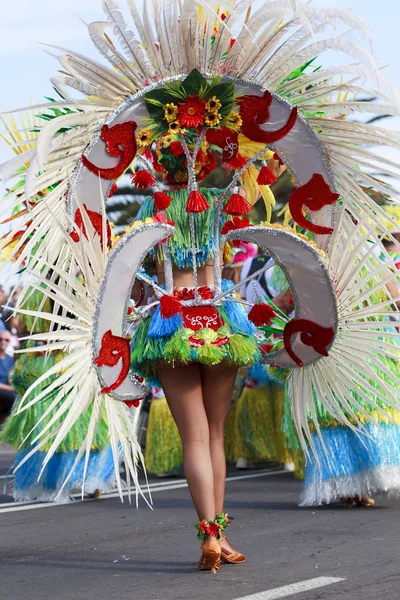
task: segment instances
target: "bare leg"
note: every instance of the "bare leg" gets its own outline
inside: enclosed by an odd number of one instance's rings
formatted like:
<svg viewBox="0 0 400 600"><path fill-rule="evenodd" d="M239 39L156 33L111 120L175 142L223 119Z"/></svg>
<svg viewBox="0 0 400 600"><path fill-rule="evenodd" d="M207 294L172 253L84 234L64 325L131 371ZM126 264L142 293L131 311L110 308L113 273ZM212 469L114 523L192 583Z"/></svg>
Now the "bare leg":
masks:
<svg viewBox="0 0 400 600"><path fill-rule="evenodd" d="M235 380L237 373L237 367L222 363L215 366L209 366L201 365L202 384L204 405L207 416L210 435L210 449L214 481L215 504L216 514L222 513L224 509L225 483L226 475L226 463L224 447L224 431L227 418L232 397Z"/></svg>
<svg viewBox="0 0 400 600"><path fill-rule="evenodd" d="M214 520L216 513L214 494L214 480L210 449L209 425L203 399L201 371L199 364L177 366L173 368L169 366L160 368L158 374L172 414L179 430L183 444L185 474L191 494L199 519Z"/></svg>
<svg viewBox="0 0 400 600"><path fill-rule="evenodd" d="M215 501L216 514L221 514L224 510L225 485L226 481L226 462L224 446L224 431L232 397L234 385L237 373L237 368L223 363L210 367L202 365L201 367L204 403L207 415L210 433L210 450L213 469ZM233 556L238 555L225 536L221 538L221 546L228 554L235 553Z"/></svg>

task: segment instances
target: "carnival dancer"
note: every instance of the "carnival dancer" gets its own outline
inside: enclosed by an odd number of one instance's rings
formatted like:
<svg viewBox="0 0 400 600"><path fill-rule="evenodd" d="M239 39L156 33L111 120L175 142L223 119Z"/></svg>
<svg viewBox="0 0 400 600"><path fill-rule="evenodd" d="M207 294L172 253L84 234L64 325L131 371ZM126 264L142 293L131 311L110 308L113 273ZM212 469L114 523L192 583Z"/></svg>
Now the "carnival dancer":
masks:
<svg viewBox="0 0 400 600"><path fill-rule="evenodd" d="M48 321L25 316L20 317L23 326L22 354L17 358L12 378L13 385L18 395L17 406L0 432L0 441L10 444L17 452L14 465L18 467L15 473L13 488L14 500L20 502L69 502L72 498L72 493L80 493L85 478L85 490L88 497L98 498L102 492L109 492L115 485L114 461L108 439L108 428L104 418L100 419L91 447L91 454L85 469L83 459L75 465L77 454L84 441L90 420L90 414L82 415L49 461L44 464L49 444L33 455L29 456L39 434L48 428L49 420L46 413L53 399L51 395L43 397L42 392L52 383L42 376L63 359L62 351L48 353L40 351L44 343L40 341L29 342L29 332L44 334L48 329ZM35 397L39 398L41 402L34 403L23 413L18 412L18 403L36 381L42 381L35 389ZM43 297L39 292L32 292L26 306L26 310L37 310L42 303ZM68 482L64 485L69 474Z"/></svg>
<svg viewBox="0 0 400 600"><path fill-rule="evenodd" d="M400 493L400 412L381 402L378 409L371 410L371 406L364 401L364 392L379 395L380 390L373 377L367 389L361 384L359 390L354 392L351 400L360 420L365 423L365 435L361 439L354 430L348 427L344 427L327 412L323 404L317 401L318 420L321 425L320 434L313 433L312 438L320 460L311 459L306 465L304 483L299 505L304 507L329 504L336 501L344 502L350 507L358 506L369 507L375 504L374 495L384 494L397 497ZM388 322L382 332L383 340L388 332L397 338L398 347L392 357L382 358L381 377L384 383L396 380L400 372L400 336L395 325ZM400 276L397 280L387 283L387 292L381 291L373 298L375 303L392 301L400 307ZM382 322L387 321L387 316L381 316ZM291 439L296 437L292 427ZM400 386L394 391L399 396ZM397 267L393 261L393 271ZM290 419L289 409L286 416ZM367 421L369 416L373 422Z"/></svg>
<svg viewBox="0 0 400 600"><path fill-rule="evenodd" d="M333 416L343 423L350 422L343 408L363 380L367 361L379 368L370 373L387 405L399 408L393 393L396 382L381 385L381 356L391 356L393 337L386 333L382 342L378 312L397 312L387 304L370 305L375 280L382 288L395 277L384 262L377 267L367 249L370 241L381 249L388 219L365 191L372 186L384 194L391 193L391 185L370 175L371 164L398 177L398 166L365 149L365 143L398 146L391 133L368 124L336 119L332 115L371 111L399 114L398 92L381 76L370 55L346 38L322 37L333 26L363 30L365 24L350 11L323 11L308 4L227 0L225 7L215 0L144 2L143 16L132 1L128 4L134 26L129 27L114 0L103 1L108 21L89 24L90 37L110 68L70 51L60 57L62 76L51 80L63 99L43 106L38 138L27 151L1 167L3 180L14 175L23 164L29 163L24 185L10 196L16 207L25 202L21 215L22 227L6 236L4 243L17 240L15 272L30 255L30 272L23 276L24 289L17 309L22 308L33 273L37 287L57 300L57 309L46 315L51 323L63 323L49 339L44 350L68 346L68 355L46 373L59 381L59 390L48 411L56 418L67 415L60 427L41 435L37 451L51 438L50 459L78 418L91 407L91 419L81 453L87 459L98 420L106 410L114 461L123 456L128 480L145 499L136 468L142 459L131 416L125 404L138 403L148 389L144 378L158 374L182 439L185 473L199 520L196 526L203 550L198 567L216 572L221 560L241 563L244 557L226 542L224 427L238 368L261 361L290 370L288 386L296 428L305 453L312 435L306 416L314 411L315 389ZM222 265L239 239L261 246L285 272L294 301L294 318L282 316L267 302L256 302L248 314L235 294L238 288L221 278ZM132 184L149 192L140 217L111 251L105 204L116 180L132 166ZM268 163L275 152L293 175L294 189L288 202L293 229L270 224L274 199L269 187L274 178ZM313 68L315 56L327 50L357 53L357 60L338 68ZM132 287L137 277L153 288L153 302L129 310ZM261 196L266 204L266 222L253 227L246 215ZM207 178L220 166L229 171L219 188L208 187ZM268 340L278 321L283 325L280 340ZM34 386L21 401L21 411L28 408ZM71 275L79 265L84 283ZM365 92L377 102L358 102ZM44 202L37 192L51 187ZM368 273L360 288L359 271Z"/></svg>

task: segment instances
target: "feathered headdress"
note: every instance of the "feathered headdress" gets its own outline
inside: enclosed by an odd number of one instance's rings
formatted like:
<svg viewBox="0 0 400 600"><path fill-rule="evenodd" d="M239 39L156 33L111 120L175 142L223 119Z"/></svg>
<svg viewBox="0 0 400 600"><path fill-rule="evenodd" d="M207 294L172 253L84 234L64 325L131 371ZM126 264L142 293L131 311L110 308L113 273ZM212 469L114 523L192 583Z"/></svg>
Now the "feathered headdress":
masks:
<svg viewBox="0 0 400 600"><path fill-rule="evenodd" d="M26 282L44 289L55 302L48 348L63 348L69 353L50 375L57 376L53 386L64 386L54 399L55 420L67 414L63 427L52 433L50 424L42 436L54 438L49 458L73 422L93 403L92 422L86 443L80 454L87 453L102 403L106 405L115 457L120 444L129 473L135 478L139 449L129 430L129 418L125 406L111 398L130 401L144 393L139 381L129 375L128 302L133 280L122 283L116 274L130 271L134 280L143 253L173 233L164 212L169 203L168 184L178 182L189 187L188 213L199 212L206 207L196 184L208 171L213 149L234 173L217 210L235 216L223 232L227 239L241 239L266 247L285 270L294 295L296 316L286 327L284 347L266 358L268 363L293 368L288 382L296 425L306 452L311 436L307 420L317 397L338 420L353 426L354 406L351 393L356 389L373 406L377 397L394 406L397 377L388 374L381 357L397 357L395 333L386 321L397 314L397 279L381 241L395 225L367 192L371 188L394 199L395 191L388 181L371 175L371 167L398 179L399 161L382 157L376 147L400 148L400 134L354 119L357 113L399 115L399 94L379 72L367 49L349 38L348 28L365 35L365 23L351 11L325 10L289 0L267 0L261 5L250 1L146 0L140 13L132 0L122 9L113 0L103 0L106 20L89 24L88 32L101 57L100 63L58 46L61 75L50 80L62 99L35 107L43 113L36 141L31 140L29 126L19 132L25 139L14 141L15 150L28 140L30 148L0 167L3 181L20 176L20 167L29 164L22 186L10 193L16 207L25 202L20 236L13 249L15 273L27 263ZM132 181L140 189L151 187L160 213L150 223L140 223L108 254L109 236L104 204L115 180L135 161L139 164ZM268 188L274 177L267 163L271 156L289 169L295 186L289 201L290 218L308 237L270 227L249 227L239 218L251 208L235 186L244 185L250 197L258 185L270 211L273 201ZM343 53L350 59L342 67L314 68L314 59L328 50ZM143 250L140 256L132 253L132 241ZM380 305L375 300L376 291L383 294ZM16 241L12 231L3 242ZM311 279L303 278L306 264ZM79 268L84 283L75 276ZM106 310L114 298L113 312ZM326 261L315 247L326 252Z"/></svg>

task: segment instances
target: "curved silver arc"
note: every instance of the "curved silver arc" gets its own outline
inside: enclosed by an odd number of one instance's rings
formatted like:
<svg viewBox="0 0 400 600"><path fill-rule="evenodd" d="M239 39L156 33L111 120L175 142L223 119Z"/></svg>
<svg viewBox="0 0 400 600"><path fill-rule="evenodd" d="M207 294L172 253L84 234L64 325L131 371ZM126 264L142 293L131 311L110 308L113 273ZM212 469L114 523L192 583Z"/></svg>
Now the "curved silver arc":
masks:
<svg viewBox="0 0 400 600"><path fill-rule="evenodd" d="M290 132L281 139L268 146L278 154L292 175L298 186L306 184L314 174L321 174L332 191L336 191L335 181L326 151L321 140L299 112L296 123ZM149 91L160 87L173 80L182 79L188 75L183 74L172 78L166 78L140 91L120 104L103 122L99 123L99 128L91 143L84 152L85 156L98 167L111 168L118 164L119 159L107 154L105 144L101 138L101 129L104 124L111 126L133 120L138 124L138 130L146 124L147 111L144 96ZM74 219L74 214L77 207L75 199L85 198L89 209L101 213L101 207L97 193L100 185L101 192L106 202L113 181L100 178L84 167L81 159L72 177L70 187L67 193L68 214ZM287 121L294 106L271 91L272 98L269 120L260 127L266 132L272 132L283 126ZM319 226L334 227L336 216L336 205L329 205L316 212L307 211L310 220ZM222 80L235 83L235 95L239 96L248 94L259 96L263 95L265 89L257 84L225 76ZM327 248L330 236L318 234L315 238L319 247ZM211 78L213 74L203 73L206 78Z"/></svg>
<svg viewBox="0 0 400 600"><path fill-rule="evenodd" d="M136 227L122 238L112 251L108 259L106 270L101 286L96 308L94 319L92 341L92 359L102 388L106 388L117 380L122 368L121 359L116 366L97 366L94 362L101 352L103 336L106 332L111 331L112 335L121 338L125 338L128 329L127 316L130 298L137 272L144 258L152 248L174 232L174 228L168 224L158 223L149 223ZM114 398L124 401L142 397L147 390L147 386L132 380L128 375L117 388L108 394Z"/></svg>
<svg viewBox="0 0 400 600"><path fill-rule="evenodd" d="M324 327L333 329L336 337L338 326L338 313L336 297L324 260L315 248L292 233L279 229L260 226L256 226L232 231L227 235L225 239L237 239L256 244L272 257L277 265L284 271L293 296L296 319L306 319ZM302 343L298 333L293 338L292 346L295 353L301 360L304 366L312 364L321 359L322 355L317 352L311 347ZM287 352L283 349L267 356L264 361L271 365L286 368L292 368L297 366ZM333 341L328 348L332 347Z"/></svg>

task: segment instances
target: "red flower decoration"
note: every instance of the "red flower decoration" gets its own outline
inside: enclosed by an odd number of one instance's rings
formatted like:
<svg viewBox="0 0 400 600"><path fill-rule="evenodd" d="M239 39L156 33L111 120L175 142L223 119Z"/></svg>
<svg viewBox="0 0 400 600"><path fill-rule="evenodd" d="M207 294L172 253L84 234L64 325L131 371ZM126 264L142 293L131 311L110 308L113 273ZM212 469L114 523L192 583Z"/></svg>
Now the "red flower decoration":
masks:
<svg viewBox="0 0 400 600"><path fill-rule="evenodd" d="M201 180L208 176L217 166L217 162L216 158L213 154L208 152L204 153L200 150L198 157L198 161L200 157L202 164L202 168L198 176L198 180Z"/></svg>
<svg viewBox="0 0 400 600"><path fill-rule="evenodd" d="M170 152L176 157L180 156L185 153L182 145L180 142L172 142L169 147Z"/></svg>
<svg viewBox="0 0 400 600"><path fill-rule="evenodd" d="M196 128L204 124L204 116L206 104L206 100L199 100L198 93L193 96L186 96L186 104L180 103L178 110L178 120L181 127Z"/></svg>
<svg viewBox="0 0 400 600"><path fill-rule="evenodd" d="M158 212L153 217L156 222L165 223L169 225L174 226L174 221L172 220L167 220L166 214Z"/></svg>
<svg viewBox="0 0 400 600"><path fill-rule="evenodd" d="M226 166L231 169L240 170L245 166L247 162L246 158L245 158L239 154L236 154L233 158L228 160L224 161L224 166Z"/></svg>
<svg viewBox="0 0 400 600"><path fill-rule="evenodd" d="M240 229L248 227L251 225L250 220L249 218L241 218L236 216L231 220L227 221L224 225L221 231L222 234L225 235L229 232L238 229Z"/></svg>

